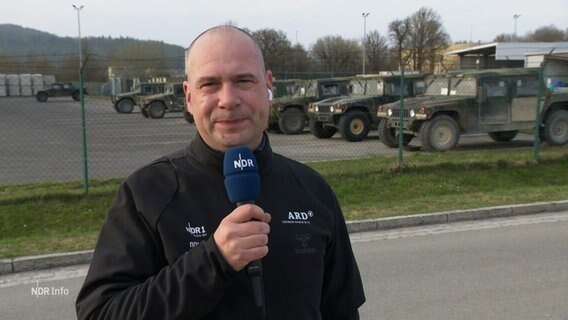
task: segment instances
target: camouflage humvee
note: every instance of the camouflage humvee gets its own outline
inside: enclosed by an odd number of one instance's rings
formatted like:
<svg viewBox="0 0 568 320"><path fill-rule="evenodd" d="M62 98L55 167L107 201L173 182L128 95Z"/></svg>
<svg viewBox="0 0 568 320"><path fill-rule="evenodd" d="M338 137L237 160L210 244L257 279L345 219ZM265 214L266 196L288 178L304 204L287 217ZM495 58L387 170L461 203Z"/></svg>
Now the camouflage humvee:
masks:
<svg viewBox="0 0 568 320"><path fill-rule="evenodd" d="M137 105L140 96L145 96L162 93L164 92L165 83L140 83L134 91L122 93L120 94L111 96L111 100L113 104L115 110L119 113L131 113L133 110L135 105Z"/></svg>
<svg viewBox="0 0 568 320"><path fill-rule="evenodd" d="M139 106L144 117L157 118L163 118L166 112L181 112L186 109L185 96L182 83L169 83L165 85L164 93L139 97Z"/></svg>
<svg viewBox="0 0 568 320"><path fill-rule="evenodd" d="M42 89L36 93L36 100L39 102L46 102L48 99L48 97L58 97L71 96L74 101L80 101L80 96L81 92L80 92L79 88L74 87L72 83L53 83L50 87ZM86 88L83 88L83 95L87 94Z"/></svg>
<svg viewBox="0 0 568 320"><path fill-rule="evenodd" d="M275 99L294 95L298 89L300 83L304 80L296 79L278 79L273 81L273 98Z"/></svg>
<svg viewBox="0 0 568 320"><path fill-rule="evenodd" d="M328 98L347 94L349 81L352 77L343 77L339 78L333 78L306 80L302 80L297 82L293 89L287 89L294 94L275 99L272 104L269 121L269 128L274 128L277 126L280 131L286 134L296 134L301 133L306 125L307 121L306 111L309 103Z"/></svg>
<svg viewBox="0 0 568 320"><path fill-rule="evenodd" d="M427 89L423 97L407 99L403 100L403 144L407 144L415 137L419 137L425 151L447 151L457 146L461 134L488 133L493 140L504 142L514 139L521 129L534 129L537 117L536 104L539 87L539 68L516 68L457 72L435 75L427 80ZM553 90L544 88L544 84L540 83L545 92L540 103L541 107L539 114L540 138L553 145L563 145L568 143L568 88ZM380 106L376 115L384 120L379 124L379 138L388 147L398 147L398 135L400 123L400 106L398 102ZM550 64L543 70L544 78L551 74L562 75L559 80L568 81L568 61L559 60Z"/></svg>
<svg viewBox="0 0 568 320"><path fill-rule="evenodd" d="M424 75L416 73L405 75L404 90L401 89L401 74L386 73L384 74L361 75L352 79L349 86L349 95L340 96L319 101L310 104L308 109L309 127L312 134L319 139L329 138L339 130L342 137L348 141L361 141L366 138L370 130L376 130L379 122L376 115L378 105L399 100L402 92L405 97L412 97L424 93L425 89Z"/></svg>

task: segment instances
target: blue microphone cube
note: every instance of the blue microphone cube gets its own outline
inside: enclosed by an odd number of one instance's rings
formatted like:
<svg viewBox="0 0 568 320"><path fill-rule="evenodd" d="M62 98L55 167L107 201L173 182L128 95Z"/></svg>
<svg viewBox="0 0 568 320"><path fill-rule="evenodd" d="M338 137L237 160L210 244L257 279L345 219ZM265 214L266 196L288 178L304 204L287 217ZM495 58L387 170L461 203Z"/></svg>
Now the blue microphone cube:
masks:
<svg viewBox="0 0 568 320"><path fill-rule="evenodd" d="M225 154L224 159L224 167L225 185L229 199L233 203L252 202L258 199L260 191L260 178L258 166L255 156L248 147L241 146L228 149Z"/></svg>

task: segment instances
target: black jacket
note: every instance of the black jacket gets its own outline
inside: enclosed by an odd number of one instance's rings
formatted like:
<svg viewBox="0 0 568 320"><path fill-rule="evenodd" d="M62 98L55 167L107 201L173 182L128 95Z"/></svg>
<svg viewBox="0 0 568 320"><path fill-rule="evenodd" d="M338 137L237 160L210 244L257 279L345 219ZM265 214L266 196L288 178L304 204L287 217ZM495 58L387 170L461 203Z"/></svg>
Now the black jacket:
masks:
<svg viewBox="0 0 568 320"><path fill-rule="evenodd" d="M215 244L212 235L222 219L235 208L226 194L222 169L223 154L209 148L197 135L186 149L158 160L136 171L122 183L102 227L87 277L77 299L76 305L78 319L254 319L255 315L251 285L245 271L235 272L224 259ZM261 191L257 205L272 215L268 254L262 261L264 272L263 278L268 319L358 319L357 310L365 301L361 279L352 251L342 212L333 191L317 172L302 164L273 153L266 137L264 147L254 152L261 172Z"/></svg>

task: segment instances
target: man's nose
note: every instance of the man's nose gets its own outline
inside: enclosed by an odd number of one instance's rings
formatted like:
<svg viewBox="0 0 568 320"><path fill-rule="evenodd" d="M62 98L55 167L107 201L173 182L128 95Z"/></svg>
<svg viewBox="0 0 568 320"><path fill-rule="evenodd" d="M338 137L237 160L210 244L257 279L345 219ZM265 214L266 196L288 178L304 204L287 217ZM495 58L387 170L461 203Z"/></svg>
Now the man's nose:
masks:
<svg viewBox="0 0 568 320"><path fill-rule="evenodd" d="M223 85L220 91L219 92L219 105L220 107L229 108L233 108L239 105L240 105L241 101L238 89L231 85Z"/></svg>

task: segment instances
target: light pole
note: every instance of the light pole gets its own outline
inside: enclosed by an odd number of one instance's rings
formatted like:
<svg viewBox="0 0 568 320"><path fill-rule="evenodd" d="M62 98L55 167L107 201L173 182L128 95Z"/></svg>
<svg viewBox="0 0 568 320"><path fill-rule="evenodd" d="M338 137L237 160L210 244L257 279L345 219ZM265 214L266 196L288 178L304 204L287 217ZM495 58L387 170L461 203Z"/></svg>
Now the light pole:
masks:
<svg viewBox="0 0 568 320"><path fill-rule="evenodd" d="M366 19L369 15L370 13L366 12L368 13L363 12L362 15L364 21L363 40L362 42L363 46L363 51L362 74L365 74L365 67L366 61L365 63L366 57L366 45L365 40L366 42Z"/></svg>
<svg viewBox="0 0 568 320"><path fill-rule="evenodd" d="M84 192L88 193L89 186L88 179L87 141L86 130L85 111L84 100L83 77L83 71L82 48L81 30L80 17L80 11L85 7L82 5L78 6L76 5L72 5L77 12L78 29L79 55L79 90L80 94L81 116L82 137L83 141L83 180Z"/></svg>
<svg viewBox="0 0 568 320"><path fill-rule="evenodd" d="M513 16L514 20L514 36L513 40L516 41L517 37L517 22L518 18L522 15L518 14L514 14Z"/></svg>

